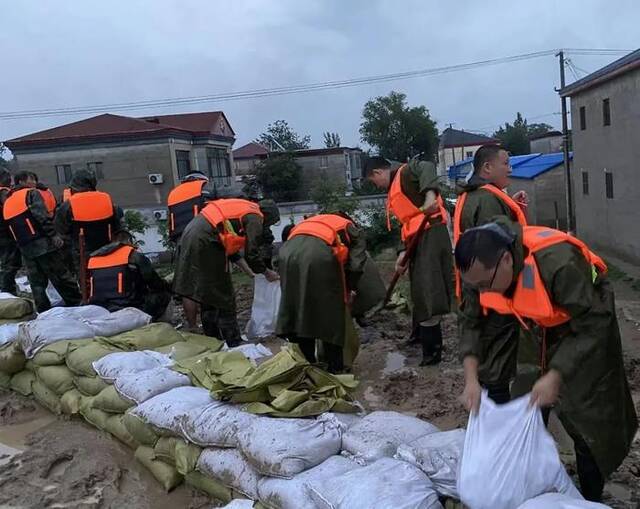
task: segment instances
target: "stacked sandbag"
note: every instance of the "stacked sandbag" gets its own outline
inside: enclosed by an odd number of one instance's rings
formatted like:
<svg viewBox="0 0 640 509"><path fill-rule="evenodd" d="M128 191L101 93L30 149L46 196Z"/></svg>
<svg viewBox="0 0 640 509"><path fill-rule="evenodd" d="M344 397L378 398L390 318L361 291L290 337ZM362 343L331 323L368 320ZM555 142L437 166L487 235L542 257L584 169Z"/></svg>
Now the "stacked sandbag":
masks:
<svg viewBox="0 0 640 509"><path fill-rule="evenodd" d="M11 378L25 369L26 359L18 340L19 323L30 319L33 313L33 307L31 302L25 299L19 298L4 292L0 292L0 389L11 389ZM25 391L27 392L25 384Z"/></svg>

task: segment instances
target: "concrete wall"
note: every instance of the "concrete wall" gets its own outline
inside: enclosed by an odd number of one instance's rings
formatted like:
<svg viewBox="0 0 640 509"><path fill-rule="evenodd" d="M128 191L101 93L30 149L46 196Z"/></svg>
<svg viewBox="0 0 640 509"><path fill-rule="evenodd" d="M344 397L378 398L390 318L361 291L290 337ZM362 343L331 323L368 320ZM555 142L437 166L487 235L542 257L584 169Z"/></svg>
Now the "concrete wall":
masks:
<svg viewBox="0 0 640 509"><path fill-rule="evenodd" d="M640 128L640 68L584 91L571 98L571 107L574 159L572 177L575 193L575 210L578 235L596 249L606 249L634 263L640 262L640 223L637 210L640 197L638 170L640 158L640 144L637 139ZM605 170L613 174L614 199L607 199L605 192ZM610 100L611 125L603 126L602 101L605 97ZM583 195L582 178L583 171L589 175L589 195ZM582 105L586 112L586 130L581 130L579 119Z"/></svg>
<svg viewBox="0 0 640 509"><path fill-rule="evenodd" d="M482 145L473 145L473 146L440 148L438 152L438 175L442 176L447 174L448 167L453 164L460 161L474 156L476 152Z"/></svg>
<svg viewBox="0 0 640 509"><path fill-rule="evenodd" d="M557 135L538 139L530 141L530 153L542 153L544 154L562 152L563 150L563 144L562 135Z"/></svg>

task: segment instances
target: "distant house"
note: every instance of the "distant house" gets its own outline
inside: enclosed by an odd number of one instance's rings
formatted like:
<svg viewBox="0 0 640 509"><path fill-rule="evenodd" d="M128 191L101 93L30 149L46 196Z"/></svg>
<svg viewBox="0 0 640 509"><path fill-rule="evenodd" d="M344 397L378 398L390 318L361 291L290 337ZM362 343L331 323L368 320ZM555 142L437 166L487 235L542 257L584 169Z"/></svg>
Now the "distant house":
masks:
<svg viewBox="0 0 640 509"><path fill-rule="evenodd" d="M237 178L247 175L254 175L257 164L261 161L261 156L264 156L269 153L269 150L263 146L255 142L251 142L233 150L234 172Z"/></svg>
<svg viewBox="0 0 640 509"><path fill-rule="evenodd" d="M550 132L535 136L529 137L530 145L530 153L541 153L546 154L562 152L563 148L563 136L561 132L557 131L550 131Z"/></svg>
<svg viewBox="0 0 640 509"><path fill-rule="evenodd" d="M551 154L532 154L509 157L512 168L511 182L508 189L509 195L521 190L526 191L529 197L529 206L527 212L528 220L532 224L564 229L567 223L566 206L566 190L563 160L563 154L559 152ZM448 176L451 181L458 181L466 179L473 168L473 159L466 159L449 167Z"/></svg>
<svg viewBox="0 0 640 509"><path fill-rule="evenodd" d="M637 209L640 198L640 187L638 178L638 162L640 158L640 145L637 140L640 129L640 49L559 90L562 97L570 97L574 156L574 170L572 174L577 234L596 249L604 249L636 263L640 262L640 226Z"/></svg>
<svg viewBox="0 0 640 509"><path fill-rule="evenodd" d="M473 158L477 150L482 146L499 144L499 140L485 136L451 128L447 128L441 133L438 151L438 175L445 176L449 167L465 159Z"/></svg>

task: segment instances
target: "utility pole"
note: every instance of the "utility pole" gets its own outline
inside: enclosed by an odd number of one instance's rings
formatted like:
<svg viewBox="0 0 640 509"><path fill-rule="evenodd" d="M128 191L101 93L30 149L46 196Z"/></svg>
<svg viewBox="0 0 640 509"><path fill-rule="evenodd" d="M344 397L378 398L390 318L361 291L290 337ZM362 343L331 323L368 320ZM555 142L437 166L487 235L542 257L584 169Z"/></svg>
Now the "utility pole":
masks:
<svg viewBox="0 0 640 509"><path fill-rule="evenodd" d="M561 96L562 122L563 144L563 155L565 176L566 192L567 222L566 230L571 233L575 228L575 223L573 215L573 203L572 188L569 153L568 123L566 98ZM564 53L561 49L556 55L559 59L560 71L560 90L565 87L565 62Z"/></svg>

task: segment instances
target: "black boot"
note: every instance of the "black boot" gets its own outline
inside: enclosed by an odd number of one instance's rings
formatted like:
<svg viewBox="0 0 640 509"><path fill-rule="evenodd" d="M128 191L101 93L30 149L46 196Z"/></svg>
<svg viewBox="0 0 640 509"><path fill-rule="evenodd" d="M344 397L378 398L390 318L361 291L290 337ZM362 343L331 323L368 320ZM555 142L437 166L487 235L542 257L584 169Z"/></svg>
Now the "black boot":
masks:
<svg viewBox="0 0 640 509"><path fill-rule="evenodd" d="M423 359L419 366L429 366L438 364L441 362L442 350L442 334L441 325L438 323L437 325L428 327L424 326L420 326L419 331L423 352Z"/></svg>

